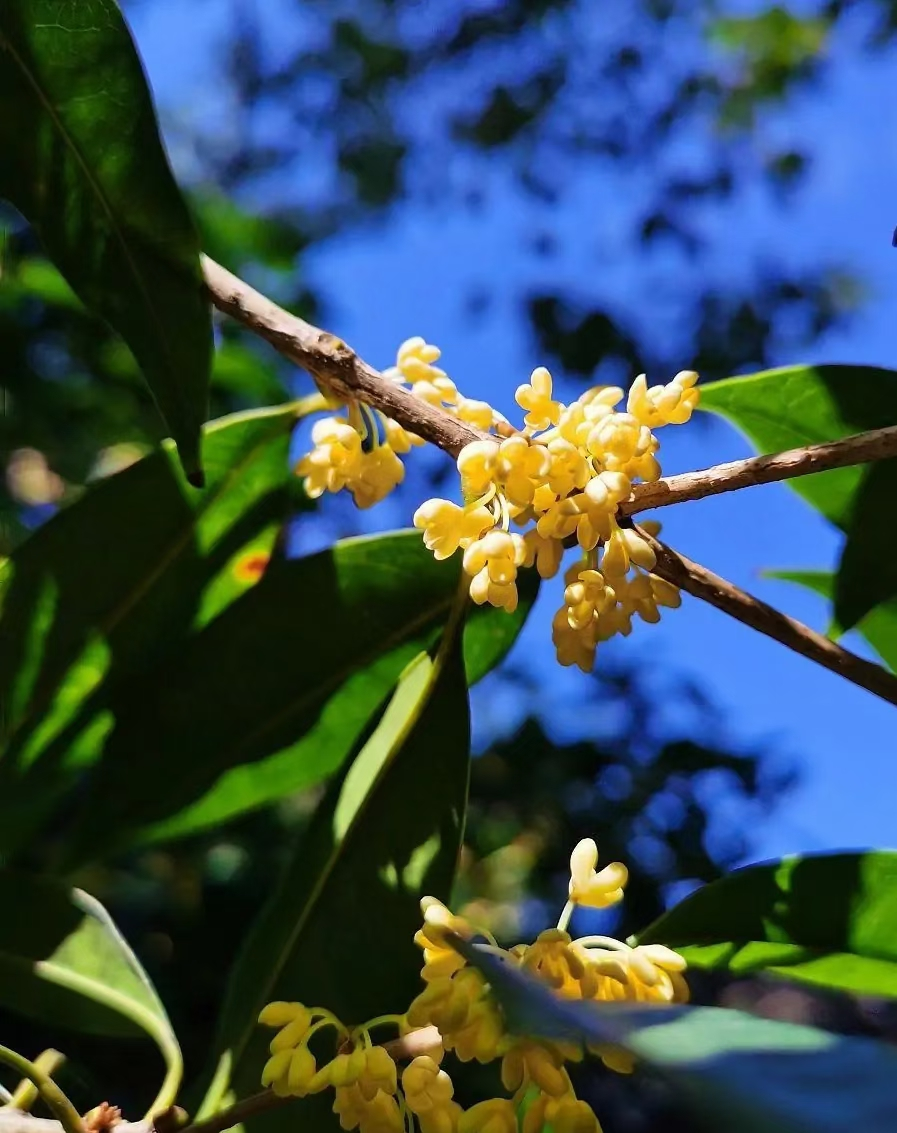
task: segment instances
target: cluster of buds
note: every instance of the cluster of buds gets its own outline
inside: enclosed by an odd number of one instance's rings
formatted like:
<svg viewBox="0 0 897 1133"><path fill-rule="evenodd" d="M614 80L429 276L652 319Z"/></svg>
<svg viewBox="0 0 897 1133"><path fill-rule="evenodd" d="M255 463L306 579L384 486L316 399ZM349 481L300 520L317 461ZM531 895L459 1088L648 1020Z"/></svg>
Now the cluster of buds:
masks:
<svg viewBox="0 0 897 1133"><path fill-rule="evenodd" d="M403 1016L383 1016L350 1031L324 1009L310 1010L300 1004L272 1003L262 1011L260 1022L279 1027L261 1081L280 1095L301 1097L334 1087L334 1109L344 1130L360 1129L360 1133L411 1133L416 1123L421 1133L518 1133L518 1115L526 1103L521 1133L539 1133L547 1125L557 1133L601 1133L598 1119L588 1104L577 1097L566 1066L594 1054L611 1070L628 1074L634 1065L627 1052L604 1046L584 1048L574 1043L540 1040L508 1033L486 978L454 949L450 937L461 936L539 980L562 998L610 1002L674 1003L688 1000L683 957L661 945L633 946L603 935L573 939L567 929L574 907L608 908L621 900L628 875L624 865L614 862L597 871L598 850L590 838L579 843L571 856L570 896L556 927L542 932L533 943L502 949L490 934L475 927L431 897L421 901L424 923L414 939L423 952L423 989ZM508 1096L491 1098L464 1109L454 1098L454 1085L443 1064L447 1051L461 1062L500 1063L501 1079ZM371 1045L371 1028L392 1022L402 1034L424 1027L436 1027L440 1038L430 1051L413 1058L400 1073L385 1047ZM335 1027L340 1048L334 1058L318 1069L307 1042L318 1029Z"/></svg>
<svg viewBox="0 0 897 1133"><path fill-rule="evenodd" d="M552 399L552 377L545 368L537 368L528 383L517 389L516 400L526 411L523 430L513 436L472 442L461 451L457 462L465 504L459 505L445 499L430 499L415 512L414 521L436 558L444 558L461 548L472 600L513 611L517 603L516 575L521 566L534 566L544 580L558 574L567 545L575 545L577 560L565 573L564 603L553 619L552 634L559 662L591 671L598 644L617 634L629 635L634 615L651 624L659 620L661 607L677 607L681 601L678 588L650 572L655 565L654 550L638 531L619 522L618 506L630 497L634 482L659 479L658 442L652 428L688 420L698 400L695 372L681 371L665 386L649 388L642 374L630 388L625 412L617 409L625 394L619 387L594 387L568 406Z"/></svg>
<svg viewBox="0 0 897 1133"><path fill-rule="evenodd" d="M404 479L404 467L399 457L425 442L382 413L355 400L344 405L345 415L325 417L316 423L312 432L313 449L298 462L297 473L304 478L304 488L309 498L317 498L325 493L349 489L359 508L367 508L385 498ZM398 352L396 366L384 371L384 377L400 385L407 385L413 396L462 420L476 429L489 430L494 422L494 412L487 403L463 397L445 371L435 365L440 356L440 349L419 337L404 341Z"/></svg>
<svg viewBox="0 0 897 1133"><path fill-rule="evenodd" d="M620 387L600 386L588 390L568 406L554 399L551 374L540 366L516 392L516 402L526 412L519 433L486 403L462 397L452 379L438 365L439 349L418 336L401 344L395 366L384 373L388 379L408 386L414 396L492 436L466 445L457 458L463 504L432 498L418 507L413 520L436 559L445 559L461 549L472 600L513 612L518 602L517 575L520 568L533 566L544 580L559 573L566 547L576 547L577 560L565 573L564 603L553 618L552 635L559 663L591 670L598 644L615 635L631 633L634 616L655 624L662 608L679 606L679 589L652 573L656 557L648 541L618 516L619 505L630 498L633 483L656 481L661 473L655 428L688 422L698 400L697 373L682 370L666 385L649 388L643 374L632 383L624 410L619 407L625 395ZM404 478L400 456L423 441L394 421L358 402L349 402L345 415L321 419L313 429L314 448L297 466L309 497L348 488L361 508L379 501Z"/></svg>

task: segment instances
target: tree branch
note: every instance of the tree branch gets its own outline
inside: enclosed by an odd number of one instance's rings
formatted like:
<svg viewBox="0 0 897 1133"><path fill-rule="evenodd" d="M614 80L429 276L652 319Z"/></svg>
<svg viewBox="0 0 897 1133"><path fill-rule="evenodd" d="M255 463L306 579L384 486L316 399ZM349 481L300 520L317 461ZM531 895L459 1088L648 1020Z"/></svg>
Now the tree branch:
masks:
<svg viewBox="0 0 897 1133"><path fill-rule="evenodd" d="M854 654L794 619L782 613L700 565L693 562L637 528L639 532L651 545L658 557L653 572L688 593L707 602L754 629L772 638L892 704L897 705L897 677L884 668Z"/></svg>
<svg viewBox="0 0 897 1133"><path fill-rule="evenodd" d="M287 359L309 372L320 385L343 399L358 399L390 416L412 432L456 457L464 445L488 436L447 413L425 403L360 359L349 346L333 335L310 324L278 306L205 255L202 260L206 288L214 305L266 340ZM755 457L634 486L632 498L619 506L622 516L757 485L897 456L897 426L859 434L829 443L803 447L768 456Z"/></svg>
<svg viewBox="0 0 897 1133"><path fill-rule="evenodd" d="M247 284L204 255L202 261L206 287L214 305L272 344L284 357L309 372L323 388L346 400L360 400L383 412L404 427L455 456L470 442L487 436L448 414L424 402L368 365L346 344L330 333L319 329L279 307Z"/></svg>
<svg viewBox="0 0 897 1133"><path fill-rule="evenodd" d="M669 477L650 484L639 484L634 487L632 499L620 505L620 514L629 515L649 509L703 498L752 486L775 482L837 468L897 457L897 425L850 436L831 442L725 463L706 469Z"/></svg>

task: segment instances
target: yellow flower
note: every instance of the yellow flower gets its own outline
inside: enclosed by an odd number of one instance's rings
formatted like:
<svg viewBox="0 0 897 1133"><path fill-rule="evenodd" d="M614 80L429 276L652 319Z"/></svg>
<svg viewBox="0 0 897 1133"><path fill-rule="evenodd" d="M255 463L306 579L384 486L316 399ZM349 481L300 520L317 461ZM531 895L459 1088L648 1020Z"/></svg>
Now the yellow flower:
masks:
<svg viewBox="0 0 897 1133"><path fill-rule="evenodd" d="M575 630L584 630L590 628L595 618L615 603L615 591L607 585L601 572L594 569L581 569L576 572L575 579L566 586L564 597L569 627Z"/></svg>
<svg viewBox="0 0 897 1133"><path fill-rule="evenodd" d="M352 493L356 504L360 508L365 509L381 501L404 479L405 467L388 445L381 444L368 453L362 453L358 471L347 485Z"/></svg>
<svg viewBox="0 0 897 1133"><path fill-rule="evenodd" d="M469 495L480 497L493 485L493 477L499 446L496 441L474 441L464 447L458 455L457 464L465 497Z"/></svg>
<svg viewBox="0 0 897 1133"><path fill-rule="evenodd" d="M480 999L473 1004L462 1027L447 1032L440 1027L447 1050L452 1050L457 1058L463 1062L475 1060L485 1064L496 1058L505 1036L503 1021L497 1007L487 995L481 995Z"/></svg>
<svg viewBox="0 0 897 1133"><path fill-rule="evenodd" d="M525 563L527 551L522 536L495 528L470 544L464 553L463 570L471 576L470 595L475 604L481 605L487 602L510 613L516 609L518 601L516 585L517 568Z"/></svg>
<svg viewBox="0 0 897 1133"><path fill-rule="evenodd" d="M524 565L529 566L535 565L541 579L549 579L555 576L559 570L564 550L561 540L542 537L536 528L531 528L523 537L526 553Z"/></svg>
<svg viewBox="0 0 897 1133"><path fill-rule="evenodd" d="M413 446L420 446L426 443L422 438L406 430L394 420L381 415L384 432L385 443L397 454L407 454Z"/></svg>
<svg viewBox="0 0 897 1133"><path fill-rule="evenodd" d="M558 1053L544 1044L528 1040L522 1040L511 1047L503 1057L501 1072L503 1086L513 1094L525 1084L533 1083L545 1093L554 1096L562 1096L570 1087L570 1082L566 1072L562 1069L563 1059Z"/></svg>
<svg viewBox="0 0 897 1133"><path fill-rule="evenodd" d="M589 1045L589 1052L599 1057L602 1062L608 1069L621 1074L631 1074L635 1067L636 1061L633 1055L622 1048L601 1044Z"/></svg>
<svg viewBox="0 0 897 1133"><path fill-rule="evenodd" d="M263 1069L261 1080L262 1086L270 1086L278 1096L291 1096L302 1097L311 1092L318 1092L326 1087L326 1082L319 1083L315 1090L311 1087L316 1075L316 1065L314 1057L305 1044L296 1047L280 1049L270 1057Z"/></svg>
<svg viewBox="0 0 897 1133"><path fill-rule="evenodd" d="M518 435L501 441L495 460L494 477L501 485L504 494L512 504L523 507L531 503L537 489L543 484L551 466L551 458L544 445L532 444L522 435Z"/></svg>
<svg viewBox="0 0 897 1133"><path fill-rule="evenodd" d="M494 412L491 406L486 402L461 396L454 408L454 415L469 424L473 427L485 431L490 430L494 422Z"/></svg>
<svg viewBox="0 0 897 1133"><path fill-rule="evenodd" d="M575 489L583 489L592 476L586 458L578 447L559 435L548 442L547 447L550 459L550 463L547 475L548 484L552 492L559 497L566 496Z"/></svg>
<svg viewBox="0 0 897 1133"><path fill-rule="evenodd" d="M569 1096L550 1100L545 1107L545 1120L556 1133L601 1133L601 1127L594 1112L586 1102Z"/></svg>
<svg viewBox="0 0 897 1133"><path fill-rule="evenodd" d="M462 1107L452 1100L447 1105L416 1115L422 1133L457 1133L460 1118L463 1112Z"/></svg>
<svg viewBox="0 0 897 1133"><path fill-rule="evenodd" d="M362 1133L403 1133L404 1124L396 1098L388 1093L380 1091L371 1099L365 1098L359 1087L355 1084L336 1088L333 1110L339 1117L341 1128L345 1130L359 1128Z"/></svg>
<svg viewBox="0 0 897 1133"><path fill-rule="evenodd" d="M588 434L586 445L590 454L601 462L606 470L627 472L627 467L633 462L654 451L657 443L649 429L641 424L636 417L627 413L614 413L596 422Z"/></svg>
<svg viewBox="0 0 897 1133"><path fill-rule="evenodd" d="M620 901L623 896L623 889L628 878L628 871L622 863L614 861L597 873L598 852L596 844L593 839L584 839L579 842L571 854L570 863L571 879L569 885L569 898L575 904L598 908L606 908Z"/></svg>
<svg viewBox="0 0 897 1133"><path fill-rule="evenodd" d="M641 423L652 429L669 424L682 424L688 421L699 399L699 391L694 388L699 376L693 371L679 371L668 385L648 388L645 375L639 375L631 385L627 405L628 412L639 419Z"/></svg>
<svg viewBox="0 0 897 1133"><path fill-rule="evenodd" d="M305 478L304 486L306 494L311 498L318 498L326 491L335 492L346 486L359 472L362 454L362 439L360 434L342 418L328 417L316 422L312 431L313 450L298 462L297 473Z"/></svg>
<svg viewBox="0 0 897 1133"><path fill-rule="evenodd" d="M427 501L418 508L413 517L414 526L422 530L425 544L437 560L448 558L460 547L465 548L480 537L485 530L493 524L494 520L490 511L482 505L463 508L449 501L436 498Z"/></svg>
<svg viewBox="0 0 897 1133"><path fill-rule="evenodd" d="M284 1027L299 1020L303 1021L307 1027L311 1021L311 1013L305 1005L295 1002L274 1001L265 1006L259 1016L259 1023L266 1026L279 1027Z"/></svg>
<svg viewBox="0 0 897 1133"><path fill-rule="evenodd" d="M421 400L437 408L453 408L460 399L460 395L454 382L445 375L440 372L426 380L415 380L411 387L411 393Z"/></svg>
<svg viewBox="0 0 897 1133"><path fill-rule="evenodd" d="M656 563L655 554L649 543L645 540L632 528L620 528L613 520L611 534L605 545L601 565L602 572L614 581L628 571L632 563L649 571Z"/></svg>
<svg viewBox="0 0 897 1133"><path fill-rule="evenodd" d="M549 371L544 367L537 367L532 373L529 383L519 386L515 394L515 400L520 407L528 411L524 419L526 425L533 430L543 430L558 423L563 406L558 402L552 400L552 379Z"/></svg>
<svg viewBox="0 0 897 1133"><path fill-rule="evenodd" d="M411 1061L402 1073L402 1088L408 1108L414 1113L419 1115L447 1107L453 1097L454 1089L451 1079L431 1056L418 1056Z"/></svg>
<svg viewBox="0 0 897 1133"><path fill-rule="evenodd" d="M478 1103L463 1113L459 1121L459 1133L517 1133L516 1107L510 1100L496 1098Z"/></svg>
<svg viewBox="0 0 897 1133"><path fill-rule="evenodd" d="M573 629L569 623L567 606L562 606L554 616L552 624L552 640L555 647L558 663L566 667L575 665L586 673L590 673L594 665L596 646L596 640L590 626L586 631Z"/></svg>
<svg viewBox="0 0 897 1133"><path fill-rule="evenodd" d="M688 987L682 975L687 966L684 958L673 950L658 944L639 945L628 951L625 956L630 983L638 1000L654 1002L686 1002L688 998Z"/></svg>

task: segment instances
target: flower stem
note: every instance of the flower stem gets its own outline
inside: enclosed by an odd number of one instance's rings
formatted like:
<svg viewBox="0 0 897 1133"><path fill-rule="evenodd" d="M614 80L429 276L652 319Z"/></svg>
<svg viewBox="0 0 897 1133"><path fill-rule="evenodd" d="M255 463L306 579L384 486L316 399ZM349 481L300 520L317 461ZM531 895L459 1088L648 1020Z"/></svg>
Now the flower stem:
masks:
<svg viewBox="0 0 897 1133"><path fill-rule="evenodd" d="M85 1133L85 1127L80 1115L68 1097L43 1069L7 1047L0 1045L0 1062L9 1066L33 1083L53 1115L61 1124L65 1133Z"/></svg>

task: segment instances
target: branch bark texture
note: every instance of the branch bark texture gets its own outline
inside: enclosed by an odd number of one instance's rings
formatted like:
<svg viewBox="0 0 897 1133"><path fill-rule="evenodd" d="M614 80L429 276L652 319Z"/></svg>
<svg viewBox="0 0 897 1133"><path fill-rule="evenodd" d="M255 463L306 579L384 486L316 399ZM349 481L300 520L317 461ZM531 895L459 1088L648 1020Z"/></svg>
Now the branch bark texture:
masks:
<svg viewBox="0 0 897 1133"><path fill-rule="evenodd" d="M897 706L897 678L886 669L854 654L831 640L737 587L704 567L688 559L638 528L640 533L651 545L658 557L653 572L688 593L705 601L761 633L772 638L888 702Z"/></svg>

